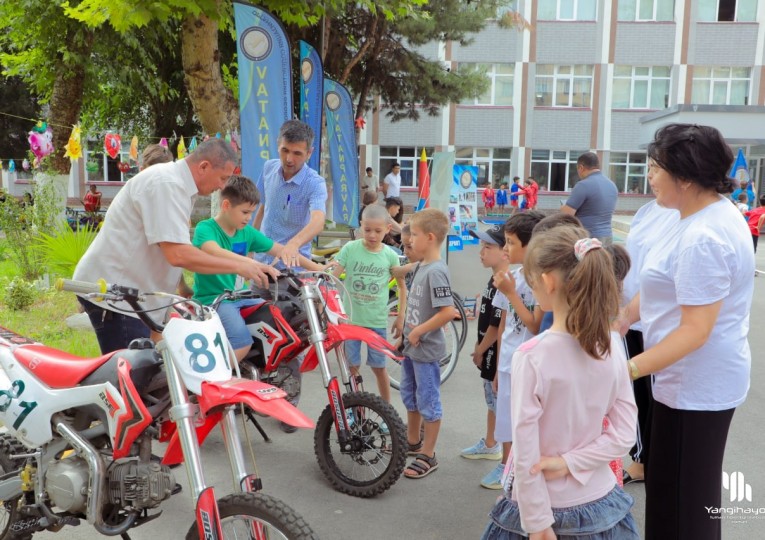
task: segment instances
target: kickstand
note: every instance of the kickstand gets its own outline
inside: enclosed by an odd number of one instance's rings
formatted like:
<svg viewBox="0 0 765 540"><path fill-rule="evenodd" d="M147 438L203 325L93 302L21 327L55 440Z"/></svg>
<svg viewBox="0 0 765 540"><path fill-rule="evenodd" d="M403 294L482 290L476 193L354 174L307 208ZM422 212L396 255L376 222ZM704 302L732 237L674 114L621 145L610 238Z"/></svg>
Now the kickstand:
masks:
<svg viewBox="0 0 765 540"><path fill-rule="evenodd" d="M123 533L119 536L123 539L121 540L131 540L129 534L125 532L126 533Z"/></svg>
<svg viewBox="0 0 765 540"><path fill-rule="evenodd" d="M261 435L266 443L270 443L272 442L256 418L251 409L245 407L245 414L249 420L253 423L255 427Z"/></svg>

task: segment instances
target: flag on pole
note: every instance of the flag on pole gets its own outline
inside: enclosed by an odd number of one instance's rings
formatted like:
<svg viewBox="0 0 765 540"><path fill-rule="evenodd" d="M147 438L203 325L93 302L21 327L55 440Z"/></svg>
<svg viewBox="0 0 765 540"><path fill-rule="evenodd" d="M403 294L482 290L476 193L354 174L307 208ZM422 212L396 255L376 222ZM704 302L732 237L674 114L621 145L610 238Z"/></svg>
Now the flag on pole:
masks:
<svg viewBox="0 0 765 540"><path fill-rule="evenodd" d="M300 41L300 119L312 128L316 136L313 151L308 161L308 166L319 172L320 165L321 147L323 87L324 77L321 59L317 52L311 45L304 41Z"/></svg>
<svg viewBox="0 0 765 540"><path fill-rule="evenodd" d="M740 186L741 182L747 182L747 188L752 189L752 181L750 177L748 165L744 155L743 149L739 147L738 153L730 173L730 176L736 180L736 187Z"/></svg>
<svg viewBox="0 0 765 540"><path fill-rule="evenodd" d="M358 227L359 196L358 191L359 178L358 153L355 136L353 100L345 86L326 77L324 83L324 102L326 114L329 161L329 170L331 174L333 190L333 220L338 223L348 224L352 227Z"/></svg>
<svg viewBox="0 0 765 540"><path fill-rule="evenodd" d="M417 211L430 207L430 178L425 149L423 149L420 157L418 174L419 192Z"/></svg>
<svg viewBox="0 0 765 540"><path fill-rule="evenodd" d="M242 159L242 173L254 180L259 177L265 161L278 158L277 137L282 124L293 117L291 56L288 38L279 20L268 12L254 5L236 0L233 4L237 39L237 48Z"/></svg>

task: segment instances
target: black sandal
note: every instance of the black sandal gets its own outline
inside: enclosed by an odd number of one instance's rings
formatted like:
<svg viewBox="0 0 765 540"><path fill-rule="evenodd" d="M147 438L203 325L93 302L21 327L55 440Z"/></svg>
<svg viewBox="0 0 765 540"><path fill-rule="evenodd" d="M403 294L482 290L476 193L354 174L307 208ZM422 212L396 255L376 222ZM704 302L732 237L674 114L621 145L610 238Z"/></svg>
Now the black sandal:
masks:
<svg viewBox="0 0 765 540"><path fill-rule="evenodd" d="M421 453L423 446L423 439L421 439L416 443L408 443L408 447L407 454L409 456L416 456Z"/></svg>
<svg viewBox="0 0 765 540"><path fill-rule="evenodd" d="M408 465L404 472L404 476L411 479L421 479L433 472L439 467L434 453L433 457L428 457L427 455L420 453L415 456L415 460Z"/></svg>

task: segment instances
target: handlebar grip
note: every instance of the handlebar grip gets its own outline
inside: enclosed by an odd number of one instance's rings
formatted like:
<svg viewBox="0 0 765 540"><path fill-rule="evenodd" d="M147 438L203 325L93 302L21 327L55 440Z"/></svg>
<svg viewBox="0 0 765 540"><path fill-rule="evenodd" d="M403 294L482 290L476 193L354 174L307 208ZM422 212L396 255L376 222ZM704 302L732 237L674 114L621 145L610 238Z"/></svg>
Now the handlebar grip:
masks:
<svg viewBox="0 0 765 540"><path fill-rule="evenodd" d="M55 288L60 291L66 291L70 292L88 294L90 293L103 294L107 292L108 286L105 280L101 279L96 283L58 278L55 283Z"/></svg>

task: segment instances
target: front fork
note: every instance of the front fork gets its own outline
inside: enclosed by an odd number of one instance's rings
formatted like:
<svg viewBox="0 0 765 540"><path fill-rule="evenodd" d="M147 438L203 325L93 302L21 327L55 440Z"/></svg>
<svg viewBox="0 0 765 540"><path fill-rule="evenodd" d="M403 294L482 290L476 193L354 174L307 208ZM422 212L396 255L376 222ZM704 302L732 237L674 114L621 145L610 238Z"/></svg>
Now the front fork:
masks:
<svg viewBox="0 0 765 540"><path fill-rule="evenodd" d="M314 348L317 358L324 385L327 390L329 403L332 410L335 426L341 446L345 446L350 439L350 425L345 412L340 385L336 377L332 375L324 346L327 336L323 328L317 312L316 303L322 303L323 301L319 288L309 282L300 286L305 312L307 314L310 331L308 341ZM350 375L345 358L344 350L339 352L342 347L338 347L338 360L344 385L349 388L354 388L355 383Z"/></svg>
<svg viewBox="0 0 765 540"><path fill-rule="evenodd" d="M181 380L180 375L174 363L173 357L163 339L155 346L163 358L172 406L169 411L170 419L176 423L193 498L196 503L196 517L200 538L223 538L218 507L213 488L206 486L200 457L199 444L195 427L195 420L198 410L198 406L190 402L187 391ZM233 411L227 411L227 415Z"/></svg>

